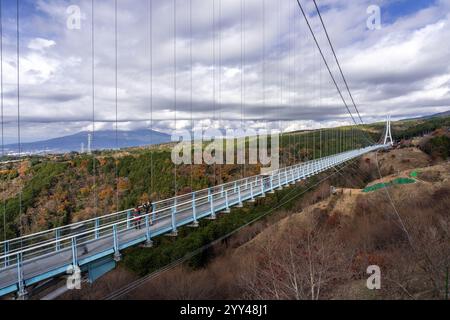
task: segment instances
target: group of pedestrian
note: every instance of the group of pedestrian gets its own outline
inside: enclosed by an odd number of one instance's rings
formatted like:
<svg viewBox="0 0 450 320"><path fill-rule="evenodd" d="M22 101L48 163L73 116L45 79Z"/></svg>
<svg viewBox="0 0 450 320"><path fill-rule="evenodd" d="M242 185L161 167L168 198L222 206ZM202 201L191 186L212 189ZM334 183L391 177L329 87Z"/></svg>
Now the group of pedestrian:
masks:
<svg viewBox="0 0 450 320"><path fill-rule="evenodd" d="M132 213L135 229L141 229L142 225L142 215L148 216L150 226L151 224L152 226L153 222L152 215L149 214L152 210L153 205L152 202L148 201L146 202L140 206L136 206Z"/></svg>

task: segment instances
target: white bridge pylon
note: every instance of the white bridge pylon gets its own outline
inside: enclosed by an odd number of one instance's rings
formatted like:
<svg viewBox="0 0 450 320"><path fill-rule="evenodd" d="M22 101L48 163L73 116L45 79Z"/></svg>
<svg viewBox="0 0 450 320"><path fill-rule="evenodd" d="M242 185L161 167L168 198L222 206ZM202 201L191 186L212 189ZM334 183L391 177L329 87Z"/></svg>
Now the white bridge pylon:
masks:
<svg viewBox="0 0 450 320"><path fill-rule="evenodd" d="M386 145L388 141L388 139L391 146L393 145L393 142L391 130L391 119L390 115L387 116L386 127L386 131L384 141L384 143L382 144Z"/></svg>

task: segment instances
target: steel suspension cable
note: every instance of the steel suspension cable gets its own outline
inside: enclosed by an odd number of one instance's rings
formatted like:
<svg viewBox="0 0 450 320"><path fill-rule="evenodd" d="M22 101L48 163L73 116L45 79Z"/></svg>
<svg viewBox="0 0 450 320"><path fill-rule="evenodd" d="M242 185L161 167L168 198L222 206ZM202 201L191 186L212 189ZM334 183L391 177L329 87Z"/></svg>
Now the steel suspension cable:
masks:
<svg viewBox="0 0 450 320"><path fill-rule="evenodd" d="M292 31L292 19L289 19L288 23L289 33L289 41L288 45L289 49L288 62L289 66L288 79L288 90L289 90L288 94L289 104L292 105L292 78L291 74L292 68L292 36L293 38ZM288 141L289 148L287 149L289 150L288 157L289 157L288 161L288 165L292 165L292 130L289 134ZM292 121L289 121L289 124L292 124ZM290 1L290 3L289 2L291 8L292 6Z"/></svg>
<svg viewBox="0 0 450 320"><path fill-rule="evenodd" d="M20 9L19 0L16 0L16 5L17 15L16 19L17 35L16 33L17 39L17 53L16 51L17 57L17 115L17 124L18 146L18 157L20 161L22 151L21 148L21 111L20 106L21 108L20 93ZM23 224L22 210L23 212L22 203L22 188L19 193L19 219L20 229L19 234L21 237L24 231ZM21 245L22 247L22 240Z"/></svg>
<svg viewBox="0 0 450 320"><path fill-rule="evenodd" d="M5 154L4 149L4 94L3 71L3 17L2 19L3 13L3 0L0 0L0 84L1 88L0 89L1 117L1 142L2 162ZM7 241L6 222L6 199L3 199L3 207L2 205L3 213L3 241ZM2 191L6 190L5 189L5 184L2 180Z"/></svg>
<svg viewBox="0 0 450 320"><path fill-rule="evenodd" d="M330 46L337 65L345 85L348 93L350 97L355 110L361 122L361 124L364 124L364 122L357 107L352 94L349 88L349 86L338 59L333 45L330 38L329 34L323 20L321 13L317 4L316 0L313 0L319 19L320 17L321 24L323 28Z"/></svg>
<svg viewBox="0 0 450 320"><path fill-rule="evenodd" d="M246 65L246 27L245 29L246 23L246 0L241 0L241 39L242 43L241 48L242 52L241 57L241 63L242 67L241 71L242 95L241 101L242 116L243 122L246 122L246 73L245 69ZM247 147L246 149L247 139L244 134L244 176L247 176L247 157L246 153Z"/></svg>
<svg viewBox="0 0 450 320"><path fill-rule="evenodd" d="M115 42L115 74L115 139L116 153L119 149L118 126L118 18L117 14L118 10L117 5L117 0L115 0L114 3L115 17L114 28ZM115 165L115 169L116 191L116 211L119 211L119 187L118 166L117 159L114 159Z"/></svg>
<svg viewBox="0 0 450 320"><path fill-rule="evenodd" d="M240 68L241 72L240 77L240 90L241 88L240 97L240 106L241 118L240 125L241 133L242 135L243 127L243 115L244 93L243 86L244 68L243 61L244 41L243 32L244 26L243 26L244 4L244 0L240 0L240 39L241 43L240 50ZM246 153L245 155L246 145L245 136L245 134L243 138L244 140L244 147L243 145L244 151L243 149L244 155L244 162L243 166L241 163L241 178L244 178L245 174Z"/></svg>
<svg viewBox="0 0 450 320"><path fill-rule="evenodd" d="M149 196L152 202L156 200L152 198L154 187L154 168L153 155L154 151L152 150L153 142L153 133L154 135L153 128L153 5L152 7L153 1L148 1L149 11L149 55L150 59L149 63L150 67L149 84L149 91L150 95L149 99L149 103L150 111L149 109L150 117L150 144L151 148L150 155L150 192Z"/></svg>
<svg viewBox="0 0 450 320"><path fill-rule="evenodd" d="M350 109L347 104L333 74L326 59L317 39L308 19L303 7L300 2L300 0L296 0L297 3L308 27L315 43L324 62L327 69L332 80L347 111L351 117L354 123L357 124L353 115L350 110Z"/></svg>
<svg viewBox="0 0 450 320"><path fill-rule="evenodd" d="M191 140L193 136L194 127L193 116L193 50L193 45L192 14L192 0L189 0L189 32L190 36L189 49L190 71L190 114L191 136ZM191 191L193 191L193 162L191 157L190 170L190 179ZM191 152L191 156L192 158L192 154Z"/></svg>
<svg viewBox="0 0 450 320"><path fill-rule="evenodd" d="M262 53L262 88L263 110L263 122L266 122L266 128L267 130L266 109L266 20L265 22L266 16L266 0L262 0L262 46L263 44Z"/></svg>
<svg viewBox="0 0 450 320"><path fill-rule="evenodd" d="M295 20L290 19L291 37L290 43L291 59L291 64L290 68L293 73L290 78L290 102L291 106L296 106L296 101L295 97L297 88L296 86L297 80L297 73L296 66L297 68L296 57L296 29ZM292 142L291 151L293 159L291 165L296 163L296 154L295 150L296 142L296 120L291 121L292 131Z"/></svg>
<svg viewBox="0 0 450 320"><path fill-rule="evenodd" d="M218 114L218 118L219 116L218 122L219 128L222 129L221 123L222 121L222 114L221 110L222 98L222 1L218 0L218 11L219 31L218 35L219 49L218 59L219 67L218 82L219 80L218 87L218 107L219 105ZM222 165L219 165L219 178L217 183L222 183ZM223 142L220 149L221 154L221 158L223 158Z"/></svg>
<svg viewBox="0 0 450 320"><path fill-rule="evenodd" d="M279 97L280 101L279 106L280 113L278 114L280 115L282 114L283 98L283 86L282 88L283 83L282 60L281 49L278 54L279 55L278 59L278 63L279 89L280 87ZM277 27L278 29L276 34L281 35L282 31L281 22L281 0L277 0ZM283 166L283 130L281 122L281 116L279 116L278 123L278 128L280 132L281 139L280 148L280 153L282 164Z"/></svg>
<svg viewBox="0 0 450 320"><path fill-rule="evenodd" d="M175 131L177 131L177 75L177 0L173 0L173 14L174 22L173 20L174 34L173 47L174 53L173 51L174 71L173 69L174 75L174 113L175 127ZM177 177L177 165L175 162L174 167L174 186L175 196L176 198L178 194Z"/></svg>
<svg viewBox="0 0 450 320"><path fill-rule="evenodd" d="M217 63L216 58L216 32L217 34L216 25L216 0L212 0L212 16L213 32L212 36L213 46L213 68L212 66L213 74L213 121L212 121L214 129L214 127L216 119L216 102L217 104L216 97L216 66L217 68L216 63ZM217 185L216 170L216 161L214 161L213 168L213 177L214 181L213 186Z"/></svg>
<svg viewBox="0 0 450 320"><path fill-rule="evenodd" d="M93 177L93 186L94 208L94 213L97 218L97 206L96 183L96 161L95 152L93 151L94 147L95 139L95 7L94 0L91 0L91 9L92 13L91 22L91 32L92 30L91 39L91 79L92 93L91 91L92 97L92 128L91 143L89 151L92 153L93 169L92 173Z"/></svg>

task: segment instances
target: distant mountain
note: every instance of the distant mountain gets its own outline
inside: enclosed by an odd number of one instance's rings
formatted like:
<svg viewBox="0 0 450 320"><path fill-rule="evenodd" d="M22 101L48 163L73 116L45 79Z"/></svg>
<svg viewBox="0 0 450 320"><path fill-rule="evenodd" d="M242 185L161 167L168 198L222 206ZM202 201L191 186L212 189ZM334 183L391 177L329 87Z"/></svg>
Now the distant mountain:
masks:
<svg viewBox="0 0 450 320"><path fill-rule="evenodd" d="M450 110L444 112L431 115L422 117L419 119L427 119L441 117L445 117L450 116Z"/></svg>
<svg viewBox="0 0 450 320"><path fill-rule="evenodd" d="M434 118L445 117L446 117L450 116L450 110L447 111L435 114L418 117L412 117L401 119L402 121L417 120L426 120Z"/></svg>
<svg viewBox="0 0 450 320"><path fill-rule="evenodd" d="M90 132L78 132L77 134L66 136L47 140L21 144L21 152L29 154L56 153L65 153L75 151L80 152L83 144L86 152L88 147L88 136ZM158 144L170 142L170 135L155 131L141 129L143 130L125 131L118 131L118 144L119 148L135 147L153 144ZM116 148L116 131L112 130L96 131L92 143L92 149L97 150L112 149ZM15 154L19 151L17 144L5 145L5 152L9 154Z"/></svg>

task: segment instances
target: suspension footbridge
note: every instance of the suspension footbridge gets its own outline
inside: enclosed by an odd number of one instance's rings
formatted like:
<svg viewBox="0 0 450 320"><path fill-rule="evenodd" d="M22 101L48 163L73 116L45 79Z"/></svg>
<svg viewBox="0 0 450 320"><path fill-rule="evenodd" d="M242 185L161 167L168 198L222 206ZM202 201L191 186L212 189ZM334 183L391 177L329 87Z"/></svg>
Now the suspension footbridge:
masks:
<svg viewBox="0 0 450 320"><path fill-rule="evenodd" d="M20 298L24 298L35 287L65 275L70 271L77 269L86 274L91 282L114 268L124 249L139 245L152 246L154 238L161 235L177 236L179 227L187 226L198 227L201 219L215 219L219 213L228 213L232 207L239 206L292 184L305 180L370 152L375 152L392 147L392 138L389 119L388 119L383 142L377 143L366 138L368 143L358 147L354 145L348 150L341 149L333 154L302 162L263 174L249 177L155 202L150 212L140 216L138 221L133 217L132 209L116 212L56 228L11 239L0 242L0 297L15 293ZM297 4L304 19L331 79L354 125L358 125L321 48L301 3L297 0ZM241 82L241 123L243 117L242 113L245 103L245 63L245 38L244 34L245 5L241 0ZM174 81L175 129L177 126L177 1L173 0L173 24ZM19 158L21 149L20 122L20 90L19 1L17 1L17 77L18 141ZM334 58L353 106L360 120L360 124L364 124L353 98L316 3L314 2ZM95 130L95 94L94 1L92 1L92 114L92 135ZM115 1L115 101L116 123L116 144L118 149L117 130L118 122L117 37L117 1ZM217 32L213 31L213 94L214 118L216 110L216 60L215 39ZM265 47L263 51L262 99L266 104ZM216 11L213 0L212 19L215 31ZM281 76L281 98L280 105L283 105L283 80ZM192 71L192 35L190 45L190 66ZM192 110L192 73L190 85L190 101ZM152 100L152 85L150 85L150 105ZM265 20L265 0L262 5ZM151 126L153 122L153 109L151 109ZM295 154L300 154L299 150L295 148ZM265 36L265 26L263 22L263 33ZM293 94L298 90L294 87Z"/></svg>

